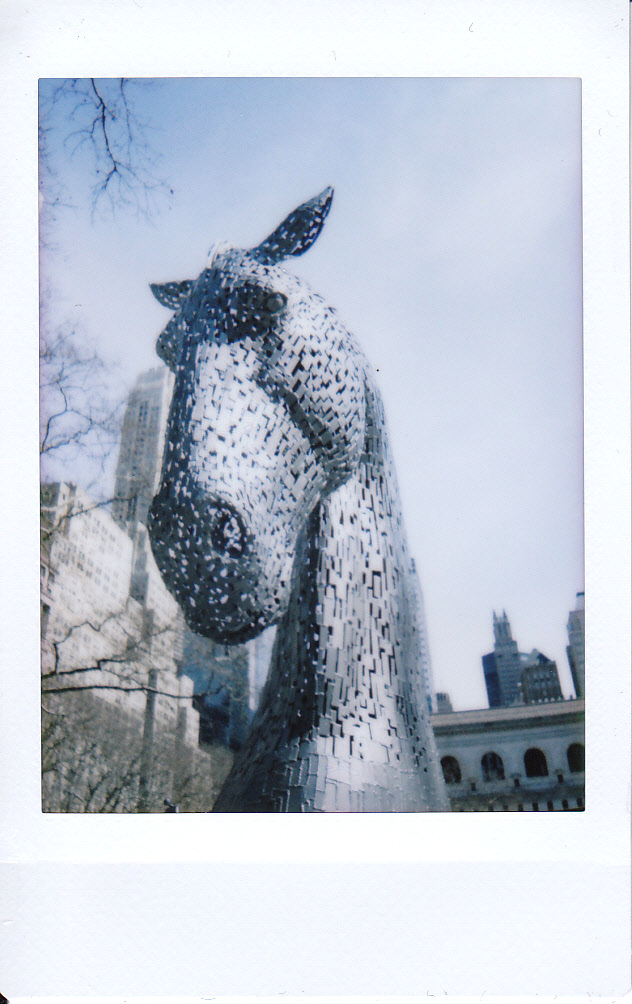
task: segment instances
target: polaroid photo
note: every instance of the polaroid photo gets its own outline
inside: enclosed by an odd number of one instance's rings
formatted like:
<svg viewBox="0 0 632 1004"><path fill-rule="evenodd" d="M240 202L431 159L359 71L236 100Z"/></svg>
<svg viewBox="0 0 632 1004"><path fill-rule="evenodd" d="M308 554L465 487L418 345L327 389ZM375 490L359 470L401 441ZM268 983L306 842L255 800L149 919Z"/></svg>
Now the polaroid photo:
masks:
<svg viewBox="0 0 632 1004"><path fill-rule="evenodd" d="M553 3L535 10L522 1L513 7L476 3L365 14L303 12L277 31L258 10L247 23L192 3L179 22L165 9L94 15L74 5L17 23L4 86L10 112L5 178L11 237L5 259L13 287L7 425L7 616L4 865L9 893L5 995L202 996L620 995L627 989L629 752L629 358L627 5ZM33 452L39 389L39 462Z"/></svg>

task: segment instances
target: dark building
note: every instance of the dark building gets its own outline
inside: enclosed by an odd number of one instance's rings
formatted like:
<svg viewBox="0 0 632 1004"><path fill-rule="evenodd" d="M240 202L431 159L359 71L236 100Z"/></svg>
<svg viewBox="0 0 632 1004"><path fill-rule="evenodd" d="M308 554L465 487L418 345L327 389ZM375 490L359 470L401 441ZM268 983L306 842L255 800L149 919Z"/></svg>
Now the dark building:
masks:
<svg viewBox="0 0 632 1004"><path fill-rule="evenodd" d="M550 701L558 701L563 699L556 663L535 649L530 656L524 657L524 667L521 674L521 687L524 704L532 704Z"/></svg>
<svg viewBox="0 0 632 1004"><path fill-rule="evenodd" d="M501 707L503 703L498 672L496 662L495 653L492 652L482 657L484 676L488 697L488 701L490 708Z"/></svg>
<svg viewBox="0 0 632 1004"><path fill-rule="evenodd" d="M535 649L529 654L519 652L516 641L512 638L511 627L506 612L499 616L493 613L493 623L495 644L494 651L482 657L484 676L490 708L509 707L517 705L563 700L556 663Z"/></svg>
<svg viewBox="0 0 632 1004"><path fill-rule="evenodd" d="M229 646L218 644L187 629L184 636L183 673L193 681L195 697L193 703L200 716L200 743L225 745L234 750L241 748L251 722L248 705L249 691L249 655L246 645Z"/></svg>
<svg viewBox="0 0 632 1004"><path fill-rule="evenodd" d="M504 610L500 617L493 613L494 652L483 656L483 666L490 707L510 706L521 701L520 687L521 683L521 662L517 644L511 635L511 625Z"/></svg>

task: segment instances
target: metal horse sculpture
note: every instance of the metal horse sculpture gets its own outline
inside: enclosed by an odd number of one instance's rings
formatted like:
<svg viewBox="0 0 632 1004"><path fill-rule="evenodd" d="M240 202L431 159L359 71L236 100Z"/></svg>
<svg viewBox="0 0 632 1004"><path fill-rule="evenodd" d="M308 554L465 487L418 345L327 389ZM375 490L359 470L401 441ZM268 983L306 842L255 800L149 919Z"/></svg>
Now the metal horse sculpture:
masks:
<svg viewBox="0 0 632 1004"><path fill-rule="evenodd" d="M448 808L421 681L413 582L381 400L366 357L330 307L303 282L279 267L284 258L305 253L319 235L334 193L329 188L293 212L265 241L249 251L216 244L197 280L151 286L156 298L176 313L157 341L157 354L176 372L161 484L149 517L152 549L163 576L192 629L221 643L242 642L278 623L268 680L248 737L214 807L215 811L428 811Z"/></svg>

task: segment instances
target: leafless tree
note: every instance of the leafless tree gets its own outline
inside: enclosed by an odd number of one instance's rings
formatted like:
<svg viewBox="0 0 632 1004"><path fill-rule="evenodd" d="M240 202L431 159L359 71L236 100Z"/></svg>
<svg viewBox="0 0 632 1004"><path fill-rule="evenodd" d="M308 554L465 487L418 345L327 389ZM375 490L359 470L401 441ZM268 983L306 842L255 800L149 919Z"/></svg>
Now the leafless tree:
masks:
<svg viewBox="0 0 632 1004"><path fill-rule="evenodd" d="M142 736L137 720L120 707L104 705L87 692L49 697L43 709L43 746L42 769L43 807L45 812L88 812L109 813L136 812L138 806ZM164 812L167 798L183 812L207 811L213 804L232 763L232 756L228 750L219 746L203 749L178 744L175 731L159 727L156 731L152 769L148 786L146 812Z"/></svg>
<svg viewBox="0 0 632 1004"><path fill-rule="evenodd" d="M40 339L40 459L42 481L50 481L80 477L87 489L93 491L102 484L108 463L112 464L119 438L124 401L123 386L113 367L106 364L92 344L73 326L68 324L50 334L43 330Z"/></svg>
<svg viewBox="0 0 632 1004"><path fill-rule="evenodd" d="M119 78L82 78L43 83L40 93L40 199L48 215L48 222L53 222L60 210L76 203L77 193L69 194L60 165L65 157L80 163L90 180L87 194L93 218L101 210L114 215L120 211L149 216L156 212L173 191L157 172L160 156L153 139L159 128L141 109L143 92L159 90L160 82Z"/></svg>

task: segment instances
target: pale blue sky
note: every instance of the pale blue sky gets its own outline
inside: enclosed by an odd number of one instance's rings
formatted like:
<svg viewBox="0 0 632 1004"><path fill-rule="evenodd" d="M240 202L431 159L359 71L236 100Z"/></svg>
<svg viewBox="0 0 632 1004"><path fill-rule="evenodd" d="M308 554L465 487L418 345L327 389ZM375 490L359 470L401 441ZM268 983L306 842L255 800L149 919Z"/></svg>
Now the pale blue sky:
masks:
<svg viewBox="0 0 632 1004"><path fill-rule="evenodd" d="M90 218L85 157L70 158L51 136L56 165L78 208L61 213L54 235L57 250L43 255L43 274L57 292L56 316L77 318L105 356L118 361L127 381L155 363L154 340L170 315L150 295L148 282L196 277L211 243L220 238L245 247L259 242L292 208L330 184L335 188L334 204L320 239L304 257L288 264L335 306L377 369L391 431L410 543L424 590L436 685L450 692L456 708L486 705L480 657L492 647L492 610L507 609L521 650L536 647L557 661L565 694L572 690L565 652L567 615L583 585L582 529L581 174L579 81L562 79L232 79L164 80L140 93L145 112L155 129L150 139L163 155L158 169L170 182L174 195L150 221L124 216Z"/></svg>

